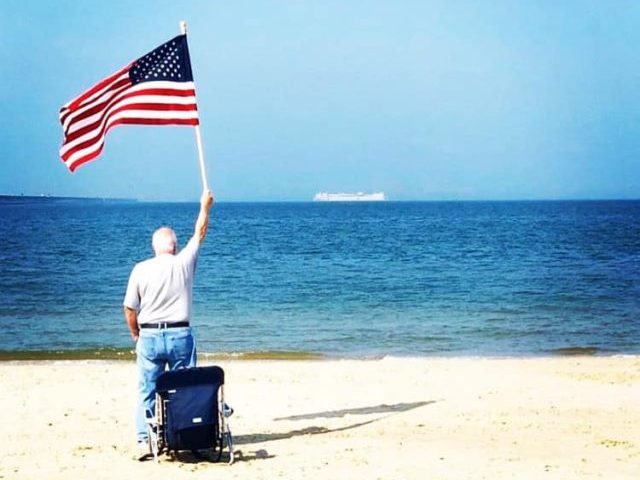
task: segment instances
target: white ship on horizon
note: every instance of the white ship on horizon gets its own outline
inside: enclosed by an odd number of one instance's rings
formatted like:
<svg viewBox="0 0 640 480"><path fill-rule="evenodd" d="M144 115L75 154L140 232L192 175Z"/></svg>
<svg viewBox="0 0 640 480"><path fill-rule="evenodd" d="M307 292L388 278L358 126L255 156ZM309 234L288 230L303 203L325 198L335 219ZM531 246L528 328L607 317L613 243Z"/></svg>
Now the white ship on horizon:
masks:
<svg viewBox="0 0 640 480"><path fill-rule="evenodd" d="M312 200L317 201L336 201L340 202L363 201L386 201L387 199L384 192L365 193L361 192L353 193L339 193L317 192Z"/></svg>

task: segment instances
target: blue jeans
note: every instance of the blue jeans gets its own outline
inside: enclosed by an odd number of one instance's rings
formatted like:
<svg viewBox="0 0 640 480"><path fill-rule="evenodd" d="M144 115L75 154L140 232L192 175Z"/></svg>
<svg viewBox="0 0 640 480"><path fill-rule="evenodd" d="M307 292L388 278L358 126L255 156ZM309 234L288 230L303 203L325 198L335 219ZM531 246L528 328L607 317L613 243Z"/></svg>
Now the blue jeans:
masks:
<svg viewBox="0 0 640 480"><path fill-rule="evenodd" d="M196 366L196 351L195 344L190 327L179 327L181 328L159 329L149 328L140 330L140 335L136 345L136 351L138 375L138 404L136 410L136 429L138 441L148 441L148 435L144 412L148 409L155 414L156 381L158 377L167 367L171 370Z"/></svg>

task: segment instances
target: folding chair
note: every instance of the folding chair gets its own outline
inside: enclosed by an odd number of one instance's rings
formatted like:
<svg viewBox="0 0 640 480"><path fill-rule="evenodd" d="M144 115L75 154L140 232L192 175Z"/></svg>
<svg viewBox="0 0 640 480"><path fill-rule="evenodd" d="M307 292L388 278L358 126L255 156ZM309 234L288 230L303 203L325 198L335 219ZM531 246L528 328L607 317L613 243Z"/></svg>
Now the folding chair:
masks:
<svg viewBox="0 0 640 480"><path fill-rule="evenodd" d="M232 437L228 420L234 411L224 402L224 370L217 366L208 366L168 371L161 374L156 383L156 397L155 416L150 411L146 412L151 452L156 460L164 452L190 451L196 454L201 450L213 449L215 461L219 461L225 446L229 451L229 464L233 463L234 458Z"/></svg>

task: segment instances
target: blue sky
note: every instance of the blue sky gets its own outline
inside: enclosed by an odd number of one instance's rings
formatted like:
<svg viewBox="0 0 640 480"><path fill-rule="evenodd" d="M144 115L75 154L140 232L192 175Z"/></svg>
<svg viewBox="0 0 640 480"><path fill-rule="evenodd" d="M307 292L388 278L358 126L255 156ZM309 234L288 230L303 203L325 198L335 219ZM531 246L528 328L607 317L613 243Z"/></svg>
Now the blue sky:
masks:
<svg viewBox="0 0 640 480"><path fill-rule="evenodd" d="M200 182L193 128L187 127L118 127L110 131L102 156L70 174L57 156L62 136L57 117L60 106L117 69L177 34L181 18L189 23L189 40L210 182L219 200L309 200L316 191L384 191L394 200L493 199L640 198L640 3L633 1L333 1L137 2L114 0L108 2L3 0L0 4L1 48L0 193L194 200L199 196Z"/></svg>

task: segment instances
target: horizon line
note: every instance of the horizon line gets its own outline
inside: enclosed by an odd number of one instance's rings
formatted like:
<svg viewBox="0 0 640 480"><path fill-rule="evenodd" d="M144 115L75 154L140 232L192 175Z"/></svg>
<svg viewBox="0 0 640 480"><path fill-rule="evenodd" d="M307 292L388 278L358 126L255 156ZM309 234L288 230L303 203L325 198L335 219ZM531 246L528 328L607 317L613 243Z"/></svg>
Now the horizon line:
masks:
<svg viewBox="0 0 640 480"><path fill-rule="evenodd" d="M466 202L470 203L475 202L560 202L639 201L640 197L580 197L552 198L546 197L536 198L523 198L422 198L388 199L381 201L334 201L330 202L314 201L313 198L307 199L247 199L215 200L215 203L316 203L320 204L329 203L401 203L422 202L427 203ZM122 197L82 196L66 196L42 194L38 195L12 194L0 193L0 199L14 198L52 200L78 200L111 201L147 203L198 203L197 199L153 199Z"/></svg>

